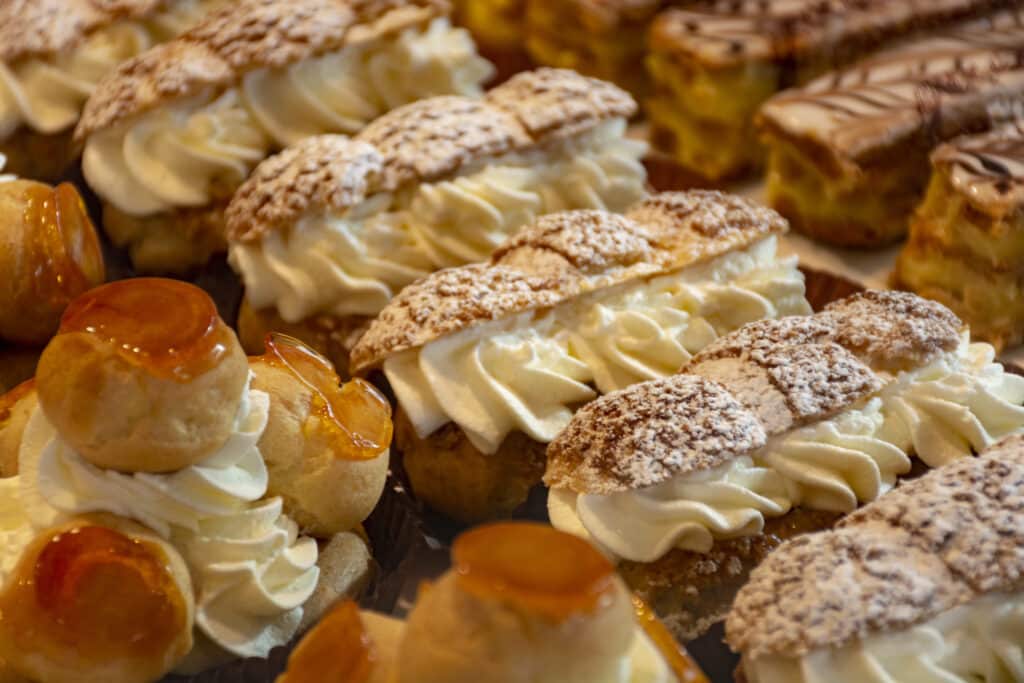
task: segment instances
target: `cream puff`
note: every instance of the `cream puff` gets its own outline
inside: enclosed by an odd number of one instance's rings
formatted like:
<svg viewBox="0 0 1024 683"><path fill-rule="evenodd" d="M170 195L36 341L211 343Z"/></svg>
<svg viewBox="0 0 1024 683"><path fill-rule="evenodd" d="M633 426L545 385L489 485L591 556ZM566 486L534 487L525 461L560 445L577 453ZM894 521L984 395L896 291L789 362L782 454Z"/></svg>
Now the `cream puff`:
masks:
<svg viewBox="0 0 1024 683"><path fill-rule="evenodd" d="M478 100L452 96L432 98L404 106L376 120L351 140L336 135L311 138L260 164L235 195L226 211L230 260L243 279L248 294L240 328L246 349L256 351L268 331L284 331L321 346L324 353L341 346L330 358L343 373L348 365L345 342L353 343L362 329L402 288L437 269L484 260L507 238L543 214L569 209L600 209L620 213L645 195L644 144L624 137L628 117L637 111L635 101L618 87L565 70L539 69L516 76Z"/></svg>
<svg viewBox="0 0 1024 683"><path fill-rule="evenodd" d="M134 264L140 271L180 271L206 262L210 255L226 249L223 212L228 200L257 164L273 152L311 136L329 133L354 134L379 115L416 99L445 94L478 96L493 67L479 56L467 31L450 26L445 0L362 2L351 0L242 0L214 13L179 39L150 50L125 63L101 82L87 104L75 136L84 145L83 169L86 180L104 203L104 227L117 245L130 247Z"/></svg>
<svg viewBox="0 0 1024 683"><path fill-rule="evenodd" d="M748 574L781 540L831 526L839 517L881 497L903 477L968 458L1007 435L1024 429L1024 378L1005 372L987 343L971 343L967 327L946 307L908 293L871 291L838 301L816 315L755 322L719 339L697 354L680 374L611 393L582 408L549 446L545 481L551 488L548 505L553 525L590 539L619 561L624 579L651 605L682 640L693 639L722 617Z"/></svg>
<svg viewBox="0 0 1024 683"><path fill-rule="evenodd" d="M360 613L354 604L341 605L298 645L278 683L298 683L326 679L358 683L523 683L703 683L707 680L681 647L671 640L615 576L613 566L589 544L545 526L523 522L480 527L457 538L452 550L453 567L435 583L423 589L405 624L373 613Z"/></svg>
<svg viewBox="0 0 1024 683"><path fill-rule="evenodd" d="M86 293L68 307L59 333L44 352L36 380L37 407L32 408L30 389L10 400L10 418L0 426L0 445L21 429L16 475L0 481L0 544L0 568L11 566L39 534L87 514L102 512L130 520L180 553L190 581L194 611L186 647L177 648L159 666L191 673L237 658L262 657L286 642L340 598L356 596L365 587L374 563L357 527L382 493L390 431L389 408L375 392L361 383L341 388L327 363L307 349L271 341L266 355L250 362L202 289L177 281L140 278L109 284ZM0 656L18 673L32 678L38 662L48 660L47 642L19 641L17 656L0 648ZM98 632L122 633L119 608L97 612ZM132 678L130 672L110 670L102 680L113 683L157 678ZM0 592L17 589L0 575Z"/></svg>
<svg viewBox="0 0 1024 683"><path fill-rule="evenodd" d="M383 371L397 397L396 440L416 495L438 510L462 521L484 519L510 510L523 501L543 472L545 445L565 427L576 409L601 394L644 380L671 374L717 337L754 320L810 311L796 260L777 256L776 239L788 227L778 215L741 198L714 192L658 194L633 206L624 216L598 211L575 211L546 215L497 250L488 262L440 271L404 289L377 317L351 353L354 372Z"/></svg>
<svg viewBox="0 0 1024 683"><path fill-rule="evenodd" d="M740 592L726 622L726 641L742 657L737 679L752 683L799 683L828 680L837 683L904 683L927 681L1007 683L1024 679L1020 633L1024 620L1024 599L1020 589L1024 520L1019 494L1024 486L1024 441L1018 436L1006 440L976 458L962 460L910 481L846 519L838 530L805 536L782 545L751 576L750 581Z"/></svg>
<svg viewBox="0 0 1024 683"><path fill-rule="evenodd" d="M0 5L0 152L8 157L10 171L26 177L44 180L56 180L77 157L81 149L72 142L72 133L86 101L100 80L120 63L154 45L175 38L215 6L227 4L222 0L120 0L8 0Z"/></svg>
<svg viewBox="0 0 1024 683"><path fill-rule="evenodd" d="M34 380L28 380L0 396L0 479L17 476L18 472L18 454L24 429L32 412L36 409L38 403Z"/></svg>

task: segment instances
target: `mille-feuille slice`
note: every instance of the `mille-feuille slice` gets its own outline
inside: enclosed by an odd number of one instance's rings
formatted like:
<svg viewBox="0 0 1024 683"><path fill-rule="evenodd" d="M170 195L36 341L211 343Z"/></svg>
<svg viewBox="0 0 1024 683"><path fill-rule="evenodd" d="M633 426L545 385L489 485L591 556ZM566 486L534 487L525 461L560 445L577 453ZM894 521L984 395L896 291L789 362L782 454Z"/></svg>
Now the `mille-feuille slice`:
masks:
<svg viewBox="0 0 1024 683"><path fill-rule="evenodd" d="M130 246L136 269L178 271L206 262L211 253L226 249L222 213L230 197L257 164L274 151L316 134L357 132L381 114L414 100L444 94L481 95L480 83L491 73L491 65L477 55L468 32L450 26L445 0L302 0L244 0L214 13L180 38L145 52L102 81L88 102L75 136L84 143L83 168L86 180L104 203L104 227L117 244Z"/></svg>
<svg viewBox="0 0 1024 683"><path fill-rule="evenodd" d="M1024 121L1018 120L988 133L962 137L941 146L931 155L932 176L925 198L912 217L908 241L900 253L894 277L899 286L945 303L970 324L973 334L990 342L998 349L1016 345L1024 341Z"/></svg>
<svg viewBox="0 0 1024 683"><path fill-rule="evenodd" d="M319 347L344 374L353 338L402 288L437 269L485 260L509 237L541 215L571 209L599 209L620 213L645 196L644 143L624 137L628 118L637 110L632 97L613 85L569 71L543 68L516 76L479 99L450 96L426 99L397 109L373 122L353 139L331 136L310 138L261 164L236 194L226 212L230 260L243 279L247 295L239 325L244 346L257 353L267 332L281 329Z"/></svg>
<svg viewBox="0 0 1024 683"><path fill-rule="evenodd" d="M673 373L710 342L749 321L807 311L803 278L794 260L776 255L777 235L787 230L780 216L741 198L714 192L657 194L633 207L625 217L595 210L546 215L498 250L489 262L440 271L406 288L381 313L351 352L354 373L381 368L398 400L396 439L417 496L449 516L465 521L490 517L518 506L544 473L546 444L566 426L576 408L603 393L640 381Z"/></svg>
<svg viewBox="0 0 1024 683"><path fill-rule="evenodd" d="M901 476L970 456L1024 426L1024 378L1005 373L988 344L970 342L966 326L944 306L907 293L869 291L834 303L817 315L756 322L720 339L695 356L682 374L633 386L585 405L549 447L545 482L550 486L549 511L554 526L592 539L620 561L620 573L682 639L692 639L722 617L752 568L785 538L831 526L836 519L887 492Z"/></svg>
<svg viewBox="0 0 1024 683"><path fill-rule="evenodd" d="M921 39L772 98L761 110L758 120L770 149L767 193L771 204L790 219L795 229L825 243L873 249L901 240L907 235L908 221L928 182L929 155L937 144L963 133L980 131L1019 115L1024 91L1024 8L990 15L941 35Z"/></svg>
<svg viewBox="0 0 1024 683"><path fill-rule="evenodd" d="M121 62L156 44L172 39L183 32L214 7L226 4L224 0L17 0L5 0L0 6L0 154L7 155L7 171L32 179L56 181L73 161L80 150L72 141L72 135L86 101L98 82Z"/></svg>
<svg viewBox="0 0 1024 683"><path fill-rule="evenodd" d="M648 69L655 93L644 107L651 121L653 145L690 171L713 182L738 176L762 166L765 154L753 122L759 107L772 95L849 62L887 42L919 30L1010 3L1005 0L713 0L692 8L666 10L650 27Z"/></svg>
<svg viewBox="0 0 1024 683"><path fill-rule="evenodd" d="M1024 598L1021 594L1021 578L1024 573L1024 440L1019 436L1007 438L977 458L950 464L905 484L846 519L837 530L805 536L781 546L752 574L750 583L741 590L726 623L727 641L742 657L736 680L748 683L882 683L967 682L1008 683L1024 680L1024 659L1020 634L1024 624Z"/></svg>

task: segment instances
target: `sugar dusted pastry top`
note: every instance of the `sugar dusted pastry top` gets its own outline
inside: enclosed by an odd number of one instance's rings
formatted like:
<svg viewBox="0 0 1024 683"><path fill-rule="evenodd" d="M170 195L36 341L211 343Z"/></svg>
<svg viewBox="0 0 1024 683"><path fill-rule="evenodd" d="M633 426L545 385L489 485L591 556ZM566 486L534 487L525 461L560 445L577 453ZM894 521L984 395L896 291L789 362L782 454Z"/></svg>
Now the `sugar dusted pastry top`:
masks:
<svg viewBox="0 0 1024 683"><path fill-rule="evenodd" d="M269 231L285 229L305 212L322 211L342 212L376 193L392 191L407 183L434 181L506 153L528 151L570 136L582 134L611 119L631 117L638 107L630 95L614 85L566 70L542 68L520 74L492 90L481 100L451 95L431 98L400 107L376 119L351 140L336 135L306 139L260 165L237 192L226 213L230 239L253 242Z"/></svg>
<svg viewBox="0 0 1024 683"><path fill-rule="evenodd" d="M406 288L384 309L352 351L352 367L363 371L389 356L477 324L562 303L580 295L636 279L661 274L702 262L787 229L786 222L776 213L741 198L710 191L660 194L636 205L624 216L594 211L577 211L548 215L498 249L489 262L440 271Z"/></svg>
<svg viewBox="0 0 1024 683"><path fill-rule="evenodd" d="M978 210L995 218L1010 215L1024 206L1024 123L1016 121L984 134L963 136L939 147L932 155L932 166L947 173L951 185Z"/></svg>
<svg viewBox="0 0 1024 683"><path fill-rule="evenodd" d="M651 41L656 50L693 58L713 66L724 66L758 60L781 60L794 55L812 55L837 49L844 44L878 39L888 34L905 33L907 28L964 15L996 4L987 0L714 0L698 9L673 9L663 12L652 26Z"/></svg>
<svg viewBox="0 0 1024 683"><path fill-rule="evenodd" d="M152 49L124 63L112 74L101 82L87 104L75 135L78 140L168 102L200 93L207 87L221 88L235 83L248 71L264 67L282 67L376 35L393 33L446 13L449 9L444 0L416 0L409 2L394 0L312 0L296 3L279 0L245 0L215 12L178 39Z"/></svg>
<svg viewBox="0 0 1024 683"><path fill-rule="evenodd" d="M1024 499L1024 440L1014 435L976 458L965 458L907 483L845 519L837 530L797 538L778 549L752 573L749 584L740 592L725 625L729 646L753 659L769 656L799 657L819 648L839 648L858 638L906 629L989 593L1018 592L1024 565Z"/></svg>

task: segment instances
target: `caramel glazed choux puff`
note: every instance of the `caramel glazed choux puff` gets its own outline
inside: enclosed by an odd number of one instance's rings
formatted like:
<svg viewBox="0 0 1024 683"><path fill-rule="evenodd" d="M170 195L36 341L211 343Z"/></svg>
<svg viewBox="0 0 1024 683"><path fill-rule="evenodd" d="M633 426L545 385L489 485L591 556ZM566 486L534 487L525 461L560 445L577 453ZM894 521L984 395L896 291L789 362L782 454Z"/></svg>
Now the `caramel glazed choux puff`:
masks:
<svg viewBox="0 0 1024 683"><path fill-rule="evenodd" d="M123 64L99 84L87 103L74 137L84 146L83 171L87 182L103 202L104 228L117 245L130 248L133 263L139 272L179 272L205 264L211 255L226 250L223 211L229 199L257 164L272 153L310 136L333 133L354 134L375 118L403 104L434 95L480 96L493 67L478 55L468 31L451 27L447 0L241 0L216 11L179 38L149 50Z"/></svg>
<svg viewBox="0 0 1024 683"><path fill-rule="evenodd" d="M22 180L11 174L0 174L0 273L4 274L0 281L0 393L32 377L41 349L57 330L61 314L72 299L105 280L105 268L98 237L79 194L72 184L64 183L55 188L35 181ZM6 161L0 153L0 172Z"/></svg>
<svg viewBox="0 0 1024 683"><path fill-rule="evenodd" d="M77 298L64 313L59 332L43 352L35 381L0 403L3 477L0 481L0 662L0 678L9 673L42 683L147 683L169 672L196 673L235 658L263 657L320 617L339 598L357 596L369 579L372 559L359 527L383 491L391 429L389 405L372 387L360 380L341 386L328 362L291 338L269 338L264 356L247 359L232 331L218 317L212 300L199 288L177 281L141 278L104 285Z"/></svg>
<svg viewBox="0 0 1024 683"><path fill-rule="evenodd" d="M26 177L54 181L61 176L78 156L81 148L72 141L72 133L86 101L100 79L110 72L121 62L156 44L169 40L180 34L214 7L227 4L225 0L31 0L5 0L0 5L0 154L7 154L10 171Z"/></svg>
<svg viewBox="0 0 1024 683"><path fill-rule="evenodd" d="M645 195L644 143L624 137L628 118L636 112L636 103L627 93L610 84L564 70L540 69L517 75L480 99L449 96L427 99L398 108L373 122L353 139L336 136L311 137L259 165L235 195L226 211L230 260L246 284L246 298L239 321L240 338L246 350L260 349L266 332L277 329L299 337L327 355L343 374L348 366L348 352L369 321L406 285L440 268L485 260L503 241L542 214L571 209L625 210Z"/></svg>
<svg viewBox="0 0 1024 683"><path fill-rule="evenodd" d="M624 216L598 211L576 211L546 215L498 249L489 261L440 271L406 288L380 313L351 352L356 374L382 369L397 399L396 442L416 495L432 507L462 522L485 519L510 511L526 499L530 487L539 483L545 466L545 445L566 426L576 408L603 393L675 372L708 343L749 321L811 311L804 297L804 281L794 259L777 256L777 236L788 228L778 214L741 198L713 191L658 194L633 206Z"/></svg>
<svg viewBox="0 0 1024 683"><path fill-rule="evenodd" d="M632 597L614 571L613 565L589 544L546 526L520 522L482 526L457 538L452 549L453 568L433 584L424 586L406 622L371 612L361 612L352 601L340 605L303 639L290 656L287 670L276 683L479 683L708 683L704 674L639 600Z"/></svg>
<svg viewBox="0 0 1024 683"><path fill-rule="evenodd" d="M621 575L683 641L694 639L723 616L751 570L785 539L830 527L843 515L886 494L900 479L968 458L1007 435L1024 429L1024 378L1005 372L988 343L971 343L968 328L946 307L909 293L870 291L834 302L819 314L754 322L704 348L678 375L640 384L607 395L582 408L548 449L549 514L554 526L590 539L618 561Z"/></svg>

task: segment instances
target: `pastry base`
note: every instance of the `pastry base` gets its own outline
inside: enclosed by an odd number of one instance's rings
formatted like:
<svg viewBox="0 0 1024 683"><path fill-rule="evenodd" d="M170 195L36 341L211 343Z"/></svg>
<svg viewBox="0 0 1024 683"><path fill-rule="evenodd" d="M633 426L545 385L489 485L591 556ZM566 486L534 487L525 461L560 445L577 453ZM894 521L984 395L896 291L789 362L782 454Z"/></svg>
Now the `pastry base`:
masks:
<svg viewBox="0 0 1024 683"><path fill-rule="evenodd" d="M296 338L305 343L330 360L341 378L345 381L351 377L349 370L349 357L352 348L366 329L372 318L364 316L351 316L339 317L328 315L319 315L294 323L285 322L273 309L255 310L245 297L241 305L237 321L238 336L245 351L250 355L263 355L265 337L272 332L279 332Z"/></svg>
<svg viewBox="0 0 1024 683"><path fill-rule="evenodd" d="M0 141L0 152L8 159L0 172L13 174L24 178L51 183L56 183L63 177L79 156L81 148L73 143L73 128L61 133L49 135L40 133L26 127L20 127L5 140Z"/></svg>
<svg viewBox="0 0 1024 683"><path fill-rule="evenodd" d="M107 202L102 203L103 223L105 231L116 246L129 249L133 266L139 274L184 274L193 269L205 265L214 254L225 252L227 248L224 215L228 200L222 200L208 206L140 217L126 214Z"/></svg>
<svg viewBox="0 0 1024 683"><path fill-rule="evenodd" d="M842 516L837 513L808 510L799 508L779 518L767 520L761 535L716 543L711 552L704 554L681 550L675 550L653 563L622 562L619 566L619 572L628 585L653 609L678 640L685 642L696 638L726 615L737 592L746 582L750 572L774 549L783 542L802 534L829 528Z"/></svg>
<svg viewBox="0 0 1024 683"><path fill-rule="evenodd" d="M546 464L546 445L533 440L521 432L512 432L494 455L483 454L473 446L460 428L453 423L448 423L424 439L419 438L405 413L398 407L395 417L394 446L403 455L403 461L414 495L428 506L461 523L468 524L491 520L508 514L527 500L531 488L541 483Z"/></svg>

